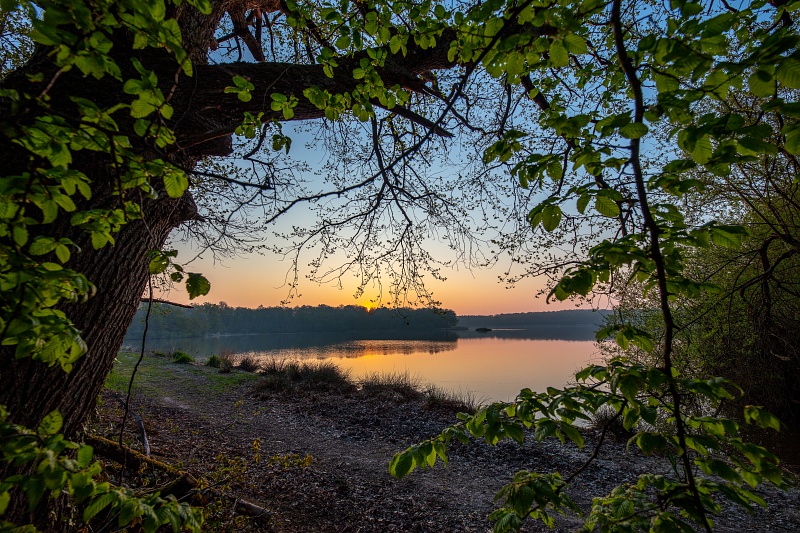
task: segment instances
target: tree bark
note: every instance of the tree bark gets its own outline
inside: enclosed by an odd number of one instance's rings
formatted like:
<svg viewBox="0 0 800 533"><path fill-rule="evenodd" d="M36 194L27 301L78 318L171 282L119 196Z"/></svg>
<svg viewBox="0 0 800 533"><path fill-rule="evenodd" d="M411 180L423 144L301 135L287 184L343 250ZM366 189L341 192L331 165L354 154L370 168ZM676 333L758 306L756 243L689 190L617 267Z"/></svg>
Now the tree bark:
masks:
<svg viewBox="0 0 800 533"><path fill-rule="evenodd" d="M74 434L92 409L137 308L148 279L148 251L160 248L172 230L197 214L190 193L175 201L164 194L144 204L145 219L127 224L116 237L116 244L96 251L66 219L42 230L57 233L81 244L82 250L66 266L85 275L98 288L95 296L84 303L63 306L66 313L82 333L89 349L70 373L27 359L16 360L10 347L0 348L0 402L10 410L12 421L34 428L48 412L58 408L64 418L64 433ZM118 64L135 78L128 56L135 54L144 65L157 73L164 93L172 95L170 102L175 111L170 125L178 140L167 154L151 154L177 161L190 172L199 157L228 154L231 146L231 136L246 112L265 112L264 121L284 117L269 108L272 92L298 97L294 119L317 119L324 114L303 96L304 89L315 86L333 93L351 92L358 82L351 73L360 58L339 58L333 79L325 75L321 65L273 63L208 65L206 59L221 18L233 7L271 12L286 10L281 0L215 0L212 15L204 16L185 3L172 13L181 27L186 51L194 62L194 77L176 76L177 66L160 50L133 51L131 36L114 35ZM424 83L418 76L424 72L456 65L446 57L454 33L447 33L438 39L437 45L424 51L410 42L407 56L393 55L380 70L386 87L398 84L412 90L425 90ZM64 112L72 106L70 96L85 97L105 108L121 101L121 85L113 80L82 77L76 68L60 76L50 92L52 108ZM93 199L78 209L98 208L115 199L109 188L114 181L106 160L94 160L72 165L92 179ZM57 69L42 49L25 68L10 74L0 84L0 88L16 88L26 92L32 91L26 74L40 72L52 75ZM0 154L7 169L25 169L29 165L28 154L3 138ZM231 85L233 76L244 76L255 85L250 102L242 102L233 94L225 94L224 88ZM10 110L0 98L0 116ZM547 28L535 28L530 33L546 34ZM503 32L520 31L509 26ZM106 195L98 194L105 187Z"/></svg>
<svg viewBox="0 0 800 533"><path fill-rule="evenodd" d="M80 331L89 348L87 354L79 359L70 373L66 373L58 366L50 367L28 358L14 359L13 350L3 349L0 355L0 404L7 406L14 422L35 428L44 415L57 408L64 418L64 432L69 435L75 433L93 408L139 304L148 276L147 252L161 247L171 231L181 223L195 216L197 210L188 196L180 199L158 200L147 205L145 219L132 222L125 226L116 237L116 244L95 251L89 244L82 246L83 252L75 255L67 266L86 275L96 286L97 294L84 303L66 305L63 309Z"/></svg>

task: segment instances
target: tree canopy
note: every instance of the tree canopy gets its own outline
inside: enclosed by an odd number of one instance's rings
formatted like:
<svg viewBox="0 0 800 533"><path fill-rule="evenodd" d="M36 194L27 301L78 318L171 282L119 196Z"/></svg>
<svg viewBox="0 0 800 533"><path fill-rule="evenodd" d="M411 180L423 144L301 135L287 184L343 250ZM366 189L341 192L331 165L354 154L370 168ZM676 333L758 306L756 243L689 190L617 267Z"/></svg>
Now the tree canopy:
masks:
<svg viewBox="0 0 800 533"><path fill-rule="evenodd" d="M469 265L491 262L496 253L508 253L519 274L549 273L554 281L549 298L604 296L614 301L636 286L632 317L621 313L599 336L648 354L644 361L624 356L581 371L573 389L522 392L515 402L486 406L433 438L397 455L389 468L396 477L445 457L448 442L473 435L487 440L564 437L583 445L576 423L605 407L636 433L632 444L672 459L672 476L650 475L597 500L586 525L606 530L711 530L716 493L744 506L762 501L748 488L764 480L782 482L775 455L741 440L738 421L719 413L739 395L736 385L721 377L693 374L680 364L681 347L699 317L690 310L757 287L772 317L791 312L796 276L785 270L799 250L795 230L800 58L794 15L798 1L719 2L598 0L448 2L164 0L110 2L105 0L41 1L2 0L3 73L0 82L0 331L0 397L5 465L0 484L0 513L20 521L51 491L67 490L84 507L84 521L110 505L120 510L120 527L141 516L147 531L169 522L199 529L198 516L173 502L139 499L95 481L91 451L63 439L75 435L93 404L152 275L164 274L195 297L211 290L206 278L183 267L165 242L179 225L213 247L246 242L248 230L304 203L316 207L314 222L293 232L292 257L308 246L318 246L311 276L331 280L350 270L367 280L389 274L387 291L401 300L413 289L424 295L423 273L443 274L424 243L441 240ZM569 474L522 472L500 494L505 504L492 517L497 532L518 528L527 517L552 522L551 512L573 507L563 488L589 464ZM288 158L293 140L281 124L291 121L310 127L333 157L322 169L323 187L304 184ZM777 418L748 403L742 420L778 429ZM705 258L719 259L717 276L710 276ZM781 351L794 373L798 354ZM490 230L483 249L475 228ZM34 473L17 469L31 463L39 465Z"/></svg>

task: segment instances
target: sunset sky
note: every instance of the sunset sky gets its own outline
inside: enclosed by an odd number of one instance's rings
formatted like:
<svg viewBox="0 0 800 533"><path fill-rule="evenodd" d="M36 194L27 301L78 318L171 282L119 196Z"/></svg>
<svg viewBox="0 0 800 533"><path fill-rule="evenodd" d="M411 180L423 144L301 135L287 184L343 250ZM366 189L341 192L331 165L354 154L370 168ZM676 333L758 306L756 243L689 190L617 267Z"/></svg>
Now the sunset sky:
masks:
<svg viewBox="0 0 800 533"><path fill-rule="evenodd" d="M430 275L425 276L426 287L442 307L454 310L458 314L492 314L537 311L552 311L577 307L575 302L545 302L545 298L537 295L547 281L543 279L526 279L509 288L498 278L509 266L508 261L501 262L491 269L468 269L462 264L442 269L441 274L447 278L444 282L436 280ZM210 281L212 287L209 296L196 299L193 303L225 301L228 305L246 307L277 306L289 296L290 290L286 282L291 265L280 256L268 252L264 255L253 253L216 263L210 252L205 252L201 258L187 267L187 271L203 273ZM332 306L357 304L367 307L390 304L391 297L385 286L389 280L384 280L383 295L377 284L369 285L362 296L356 299L357 281L352 277L342 279L341 289L334 284L321 285L305 278L307 272L300 271L299 296L289 301L288 306L327 304ZM294 171L312 180L318 180L314 173L323 166L328 156L320 148L313 134L294 123L284 128L294 139L291 152L283 165L292 166L291 161L307 164L307 169ZM308 226L310 218L319 216L309 211L295 210L279 218L275 226L263 231L263 243L274 244L273 229L286 234L293 225ZM424 246L441 260L453 260L452 252L447 251L446 240L428 242ZM198 253L187 244L179 242L175 247L180 251L176 263L183 264ZM177 302L190 302L181 287L161 296ZM447 152L450 161L456 160L469 150L454 143ZM460 172L457 166L442 165L437 173L444 176ZM336 257L328 265L334 266ZM311 260L310 255L301 265Z"/></svg>
<svg viewBox="0 0 800 533"><path fill-rule="evenodd" d="M458 315L481 314L493 314L534 311L550 311L575 308L575 302L560 302L552 300L550 304L546 303L544 297L537 297L537 291L545 284L543 279L526 279L510 289L497 279L503 268L468 271L462 268L442 272L448 279L442 282L426 277L430 290L443 307L453 309ZM216 303L223 301L232 306L255 307L260 306L277 306L288 297L289 289L284 282L289 264L275 256L252 254L234 259L229 259L215 265L207 253L203 259L192 264L188 270L202 273L210 280L212 287L209 296L195 299L192 303ZM313 305L324 304L334 306L355 304L373 308L379 295L378 287L371 287L358 299L354 298L356 287L355 282L344 286L340 289L334 285L321 285L302 278L299 290L301 296L290 301L288 306ZM189 303L188 298L183 290L173 290L167 297L173 301ZM189 256L189 250L181 250L178 259ZM383 302L387 303L388 295L383 294Z"/></svg>

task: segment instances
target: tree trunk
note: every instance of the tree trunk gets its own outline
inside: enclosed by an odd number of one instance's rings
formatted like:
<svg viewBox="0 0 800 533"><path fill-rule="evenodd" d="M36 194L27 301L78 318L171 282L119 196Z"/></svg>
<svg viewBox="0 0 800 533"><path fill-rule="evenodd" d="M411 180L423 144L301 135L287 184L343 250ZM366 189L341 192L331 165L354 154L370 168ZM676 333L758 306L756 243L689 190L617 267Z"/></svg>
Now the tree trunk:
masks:
<svg viewBox="0 0 800 533"><path fill-rule="evenodd" d="M79 330L88 347L88 352L76 362L72 371L68 375L58 366L50 367L27 358L15 360L11 349L3 349L0 358L1 373L0 404L7 405L13 421L34 428L46 414L57 408L64 418L64 432L69 435L79 429L82 422L92 410L139 304L148 279L147 252L161 247L170 232L182 222L195 216L196 208L188 196L181 199L158 200L147 205L145 219L127 224L116 237L116 244L95 251L90 244L83 246L82 253L76 254L68 266L86 275L96 286L97 293L86 302L64 306L64 310Z"/></svg>
<svg viewBox="0 0 800 533"><path fill-rule="evenodd" d="M74 435L92 410L140 302L148 280L148 251L161 248L171 231L184 222L197 216L197 208L189 192L176 200L163 193L155 200L144 200L142 219L127 223L115 237L115 243L95 251L84 232L71 226L68 214L62 215L55 223L39 227L43 234L69 238L81 248L65 266L86 276L96 287L96 294L84 302L59 306L79 330L89 352L75 362L70 373L27 358L15 359L13 347L0 347L0 405L6 405L12 422L35 428L46 414L57 409L64 419L63 432L68 436ZM83 76L75 69L60 76L49 92L51 108L67 114L72 107L70 97L77 96L91 100L101 107L109 107L125 99L121 83L107 77L100 80ZM188 5L173 13L182 25L187 53L200 65L204 62L214 31L231 0L217 0L213 14L205 17ZM72 165L92 180L92 199L78 203L78 210L112 208L118 206L119 198L113 190L117 178L110 169L107 157L78 152ZM2 88L30 92L29 74L42 72L51 77L57 69L52 63L47 49L39 48L25 66L7 76L0 84ZM170 89L178 66L165 52L149 50L139 56L140 62L157 73L166 95ZM9 143L0 145L0 158L4 163L4 174L12 175L25 171L30 164L27 152ZM115 44L116 60L125 73L131 69L130 56L134 56L132 36L117 35ZM192 170L197 158L184 153L161 155L188 170ZM177 117L191 116L204 103L195 101L182 101L183 107L175 106ZM121 128L133 142L138 142L129 120L118 114ZM0 115L11 115L9 107L0 98ZM143 145L139 150L147 159L158 157ZM122 78L139 76L134 72L127 72ZM151 183L157 189L163 189L162 183ZM29 121L33 117L21 115L21 120Z"/></svg>
<svg viewBox="0 0 800 533"><path fill-rule="evenodd" d="M189 193L176 201L165 194L144 204L144 219L127 224L115 238L116 244L96 251L70 223L68 218L40 227L42 232L70 238L82 247L66 266L85 275L97 287L97 294L84 303L64 305L64 311L82 333L89 352L77 361L70 373L26 358L17 360L9 346L0 348L0 403L8 408L12 421L34 428L47 413L57 408L64 418L64 433L74 434L92 409L139 304L148 279L148 251L160 248L174 227L196 216L196 207ZM184 37L184 48L195 64L195 75L176 77L177 65L164 51L133 50L132 36L115 35L114 49L124 77L140 77L131 67L130 56L136 55L146 67L156 72L164 94L170 94L174 113L172 126L177 140L162 157L178 162L190 172L199 157L230 154L232 135L245 113L264 113L263 120L284 120L282 112L269 109L271 92L298 97L294 119L315 119L325 114L302 95L305 88L316 86L334 93L351 92L358 82L351 73L359 58L341 58L334 77L325 76L322 66L278 63L206 65L206 57L220 19L232 9L260 9L265 12L283 11L283 2L276 0L213 0L213 14L205 16L183 3L172 15L176 17ZM27 65L3 79L0 88L31 92L28 74L45 72L45 79L53 79L49 105L61 113L70 113L72 95L86 98L105 108L130 98L123 95L121 84L107 77L99 80L83 76L75 69L58 76L47 50L39 50ZM443 35L435 47L423 50L410 43L406 57L396 56L380 71L386 86L400 85L415 90L424 90L424 82L417 76L430 69L451 67L455 64L446 57L450 41ZM72 166L92 179L93 198L77 209L101 208L119 200L111 193L114 180L106 160L89 157L90 161L77 161ZM5 174L12 175L28 169L30 154L8 141L0 147ZM250 102L241 102L236 95L224 93L236 74L247 78L255 85ZM401 115L424 124L426 120L407 110ZM0 98L0 115L11 115L9 105ZM130 120L115 114L124 130L130 130ZM18 120L31 120L31 110L22 111ZM150 155L150 149L142 147L141 153Z"/></svg>

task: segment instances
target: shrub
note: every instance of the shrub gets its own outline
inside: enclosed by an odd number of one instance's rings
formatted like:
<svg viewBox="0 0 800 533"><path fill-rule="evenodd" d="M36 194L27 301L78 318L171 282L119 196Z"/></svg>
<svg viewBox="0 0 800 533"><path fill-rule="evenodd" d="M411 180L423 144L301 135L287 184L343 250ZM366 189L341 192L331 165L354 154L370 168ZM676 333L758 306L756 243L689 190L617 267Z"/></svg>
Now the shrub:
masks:
<svg viewBox="0 0 800 533"><path fill-rule="evenodd" d="M220 361L219 369L220 373L230 373L234 366L234 352L229 349L221 349L219 357Z"/></svg>
<svg viewBox="0 0 800 533"><path fill-rule="evenodd" d="M276 359L270 359L261 367L265 377L258 383L258 388L263 391L289 392L294 391L327 391L348 392L354 390L355 386L349 379L349 374L330 361L326 361L302 363L294 360Z"/></svg>
<svg viewBox="0 0 800 533"><path fill-rule="evenodd" d="M262 373L269 375L284 373L290 360L286 358L272 356L267 358L262 361L261 368Z"/></svg>
<svg viewBox="0 0 800 533"><path fill-rule="evenodd" d="M425 399L425 406L430 409L440 409L448 411L466 412L473 413L480 407L483 402L479 401L471 392L459 391L453 391L441 388L434 385L429 385L423 392Z"/></svg>
<svg viewBox="0 0 800 533"><path fill-rule="evenodd" d="M219 371L224 374L230 373L233 368L233 357L227 354L223 354L219 356Z"/></svg>
<svg viewBox="0 0 800 533"><path fill-rule="evenodd" d="M404 401L422 398L423 394L420 390L421 386L419 379L411 376L408 372L375 372L364 376L359 382L362 391L368 395L382 397L391 396Z"/></svg>
<svg viewBox="0 0 800 533"><path fill-rule="evenodd" d="M261 366L260 362L257 357L251 354L246 354L239 357L236 365L238 369L248 372L257 372L260 370Z"/></svg>
<svg viewBox="0 0 800 533"><path fill-rule="evenodd" d="M634 435L635 431L625 429L622 416L618 415L617 411L608 405L603 405L591 415L590 427L597 431L602 431L605 429L606 432L618 439L627 439Z"/></svg>
<svg viewBox="0 0 800 533"><path fill-rule="evenodd" d="M194 359L189 355L184 352L176 351L172 353L173 362L180 364L188 364L194 362Z"/></svg>
<svg viewBox="0 0 800 533"><path fill-rule="evenodd" d="M215 355L211 355L211 356L208 361L207 360L206 366L213 368L220 368L222 364L222 360L219 356Z"/></svg>

